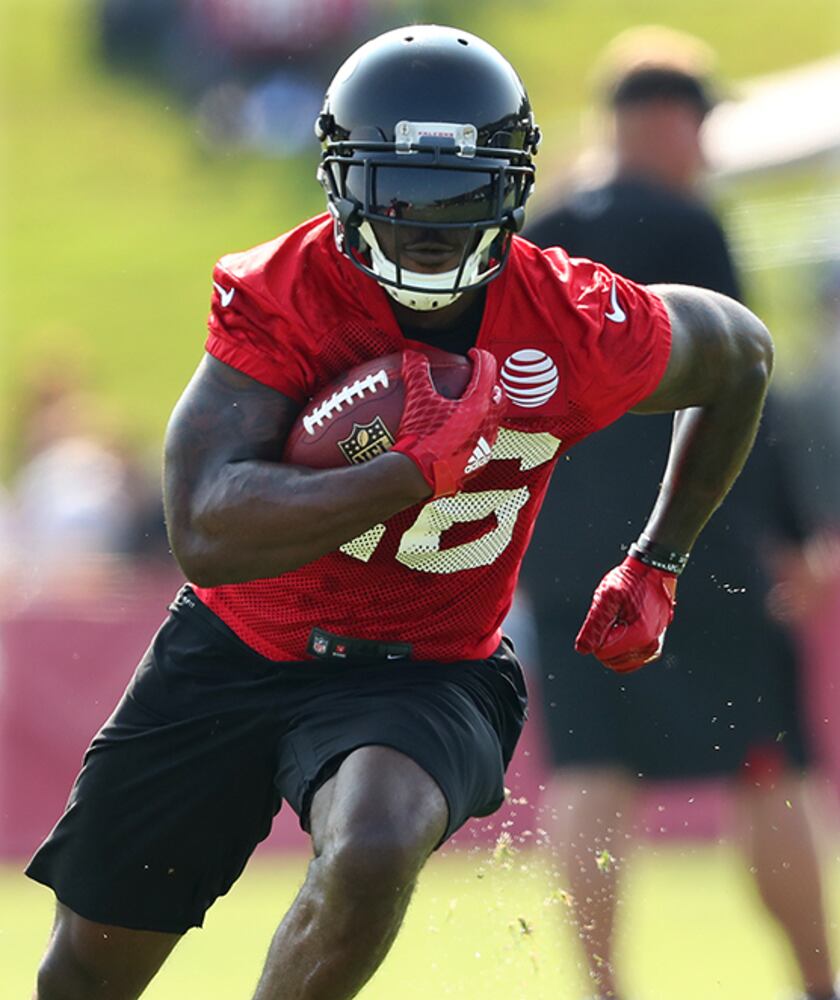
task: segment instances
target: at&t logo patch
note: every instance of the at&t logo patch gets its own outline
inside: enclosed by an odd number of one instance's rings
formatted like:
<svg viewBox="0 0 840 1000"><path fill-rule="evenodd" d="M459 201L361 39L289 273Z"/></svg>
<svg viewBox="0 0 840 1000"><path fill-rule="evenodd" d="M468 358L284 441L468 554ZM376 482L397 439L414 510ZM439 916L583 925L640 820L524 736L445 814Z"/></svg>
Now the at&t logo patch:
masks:
<svg viewBox="0 0 840 1000"><path fill-rule="evenodd" d="M500 380L503 388L510 401L523 408L534 408L542 406L550 400L556 392L559 384L559 374L554 361L542 351L534 349L521 349L508 356L501 367Z"/></svg>

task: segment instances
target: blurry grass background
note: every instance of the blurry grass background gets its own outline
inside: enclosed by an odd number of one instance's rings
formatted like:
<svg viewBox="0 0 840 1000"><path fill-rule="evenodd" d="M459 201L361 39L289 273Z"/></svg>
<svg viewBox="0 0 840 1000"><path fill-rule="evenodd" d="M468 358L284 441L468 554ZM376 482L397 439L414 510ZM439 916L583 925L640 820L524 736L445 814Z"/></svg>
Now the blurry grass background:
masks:
<svg viewBox="0 0 840 1000"><path fill-rule="evenodd" d="M0 86L2 90L2 192L0 412L0 475L13 470L21 376L35 359L79 356L88 364L120 428L149 448L157 446L168 412L200 355L210 291L210 270L218 255L266 240L324 206L313 176L317 152L282 162L231 152L211 156L197 144L192 121L164 90L109 74L96 60L92 4L83 0L4 0L2 11ZM428 18L457 23L486 37L509 55L525 80L546 137L541 155L540 194L550 191L552 174L569 162L583 140L592 60L615 32L637 23L661 22L698 33L719 51L723 78L729 82L827 55L840 48L840 5L834 0L745 0L737 5L724 0L603 0L593 3L539 0L436 2L427 3ZM736 204L752 235L747 250L753 301L781 341L781 372L796 366L796 347L810 326L808 274L762 266L762 232L773 226L774 208L827 188L832 178L814 168L737 184L726 191L724 207ZM806 238L814 220L806 213L788 212L786 240Z"/></svg>
<svg viewBox="0 0 840 1000"><path fill-rule="evenodd" d="M491 1000L581 1000L587 993L566 911L539 856L519 853L509 867L494 864L485 853L461 852L433 860L424 872L404 928L388 958L362 995L367 1000L428 1000L439 997ZM736 853L730 849L686 844L649 847L631 861L619 913L622 972L633 1000L793 1000L795 980L782 938L753 897L753 886ZM250 996L273 932L303 878L305 861L293 857L271 862L263 858L254 861L231 893L211 910L203 930L190 932L143 997L149 1000L230 1000ZM0 995L9 1000L27 1000L51 919L52 898L47 889L26 882L16 870L0 868ZM837 904L840 899L840 862L835 857L826 888L834 909L831 936L836 951L840 951Z"/></svg>

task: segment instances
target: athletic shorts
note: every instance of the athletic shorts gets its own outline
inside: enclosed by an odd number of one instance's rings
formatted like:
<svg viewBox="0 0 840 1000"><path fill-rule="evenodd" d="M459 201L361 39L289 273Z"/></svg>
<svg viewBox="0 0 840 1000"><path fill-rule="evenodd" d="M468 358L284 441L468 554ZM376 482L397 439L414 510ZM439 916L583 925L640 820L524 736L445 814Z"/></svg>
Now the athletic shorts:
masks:
<svg viewBox="0 0 840 1000"><path fill-rule="evenodd" d="M448 804L449 818L443 842L471 817L492 814L504 801L504 776L525 719L526 693L519 663L507 641L487 660L443 664L414 662L280 663L266 659L249 648L185 587L140 663L117 708L90 745L62 818L29 863L27 875L52 888L60 902L88 920L129 928L179 933L200 925L209 906L233 885L285 798L307 830L311 797L353 750L366 745L387 745L409 756L437 782Z"/></svg>

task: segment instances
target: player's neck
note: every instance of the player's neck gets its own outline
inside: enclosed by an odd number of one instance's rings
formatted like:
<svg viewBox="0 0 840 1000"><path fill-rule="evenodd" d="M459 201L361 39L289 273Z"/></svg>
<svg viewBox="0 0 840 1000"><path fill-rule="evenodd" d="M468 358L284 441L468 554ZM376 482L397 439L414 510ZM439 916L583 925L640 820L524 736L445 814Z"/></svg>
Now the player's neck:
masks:
<svg viewBox="0 0 840 1000"><path fill-rule="evenodd" d="M425 311L413 310L393 300L389 302L399 326L408 337L412 331L422 331L431 337L436 333L445 334L451 332L465 316L470 311L478 308L479 299L483 307L484 289L477 289L463 293L453 304L441 309Z"/></svg>

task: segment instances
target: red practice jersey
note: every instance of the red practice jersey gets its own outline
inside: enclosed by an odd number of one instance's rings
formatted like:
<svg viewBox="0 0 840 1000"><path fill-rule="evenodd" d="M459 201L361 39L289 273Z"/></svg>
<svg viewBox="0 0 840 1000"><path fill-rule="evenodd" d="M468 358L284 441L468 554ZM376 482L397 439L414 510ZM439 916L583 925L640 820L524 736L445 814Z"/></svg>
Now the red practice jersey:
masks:
<svg viewBox="0 0 840 1000"><path fill-rule="evenodd" d="M337 550L280 577L194 590L251 647L272 660L303 661L312 627L355 638L412 644L412 659L444 661L485 658L498 646L520 567L557 456L588 435L615 420L655 390L665 370L670 348L670 323L663 304L652 292L589 260L571 259L560 249L541 250L515 237L506 270L489 284L477 345L496 356L508 404L491 460L458 494L418 504L373 527ZM222 258L214 271L214 294L206 349L212 356L303 404L319 389L359 362L401 350L410 342L401 333L384 290L345 259L334 247L331 218L323 214L270 243Z"/></svg>

